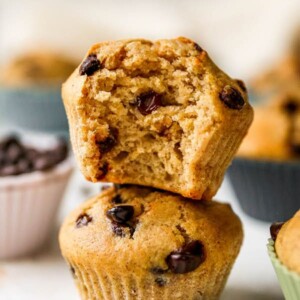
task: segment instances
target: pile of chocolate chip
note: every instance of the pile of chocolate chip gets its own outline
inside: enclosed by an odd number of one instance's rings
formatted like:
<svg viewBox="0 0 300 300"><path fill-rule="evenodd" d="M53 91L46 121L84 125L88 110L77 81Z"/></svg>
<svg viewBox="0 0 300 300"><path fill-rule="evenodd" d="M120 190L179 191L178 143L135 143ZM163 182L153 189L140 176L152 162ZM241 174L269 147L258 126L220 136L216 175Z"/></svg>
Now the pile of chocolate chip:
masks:
<svg viewBox="0 0 300 300"><path fill-rule="evenodd" d="M56 145L52 148L48 150L41 150L30 147L22 143L20 139L16 136L10 136L6 137L0 141L0 177L18 175L32 172L37 171L45 171L49 170L64 160L65 160L68 155L68 146L65 140L59 139Z"/></svg>

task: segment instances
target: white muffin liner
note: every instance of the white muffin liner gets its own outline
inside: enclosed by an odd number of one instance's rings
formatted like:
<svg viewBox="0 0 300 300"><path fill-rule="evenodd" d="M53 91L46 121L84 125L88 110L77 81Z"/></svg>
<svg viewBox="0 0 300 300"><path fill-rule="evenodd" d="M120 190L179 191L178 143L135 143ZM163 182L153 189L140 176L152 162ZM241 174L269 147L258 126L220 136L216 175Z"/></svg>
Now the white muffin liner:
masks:
<svg viewBox="0 0 300 300"><path fill-rule="evenodd" d="M50 231L55 219L56 213L64 193L67 184L72 171L72 163L70 159L67 159L49 171L45 172L36 172L15 176L11 176L0 178L0 259L14 258L30 254L35 252L41 248L49 236Z"/></svg>

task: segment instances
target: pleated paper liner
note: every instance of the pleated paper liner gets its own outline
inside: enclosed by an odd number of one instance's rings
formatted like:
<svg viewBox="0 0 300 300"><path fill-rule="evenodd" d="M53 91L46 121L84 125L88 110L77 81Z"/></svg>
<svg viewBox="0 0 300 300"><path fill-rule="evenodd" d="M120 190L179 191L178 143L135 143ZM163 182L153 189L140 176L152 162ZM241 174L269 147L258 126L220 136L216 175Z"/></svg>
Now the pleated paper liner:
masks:
<svg viewBox="0 0 300 300"><path fill-rule="evenodd" d="M296 211L300 208L300 162L285 162L269 161L241 158L235 158L232 164L228 170L228 177L234 192L244 212L250 216L257 219L268 222L285 221L293 216Z"/></svg>
<svg viewBox="0 0 300 300"><path fill-rule="evenodd" d="M287 300L299 300L300 298L300 275L296 273L291 271L281 263L276 254L274 246L274 242L271 238L267 246L268 250L268 253L275 271L285 298Z"/></svg>

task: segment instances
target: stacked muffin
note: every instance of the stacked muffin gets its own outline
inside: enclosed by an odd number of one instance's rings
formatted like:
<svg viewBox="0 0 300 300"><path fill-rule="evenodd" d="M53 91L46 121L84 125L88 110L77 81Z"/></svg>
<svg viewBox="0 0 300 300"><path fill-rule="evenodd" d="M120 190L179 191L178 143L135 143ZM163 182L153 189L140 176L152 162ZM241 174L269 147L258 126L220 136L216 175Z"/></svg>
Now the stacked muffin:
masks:
<svg viewBox="0 0 300 300"><path fill-rule="evenodd" d="M185 38L152 42L145 40L130 40L101 43L93 46L81 64L63 86L63 98L70 125L72 144L83 174L92 182L107 181L116 184L98 196L84 203L65 220L60 233L60 243L63 255L68 262L83 299L218 299L234 261L239 251L243 235L240 221L228 205L210 201L219 188L226 169L252 121L253 111L248 103L245 87L241 81L232 79L217 68L200 46Z"/></svg>

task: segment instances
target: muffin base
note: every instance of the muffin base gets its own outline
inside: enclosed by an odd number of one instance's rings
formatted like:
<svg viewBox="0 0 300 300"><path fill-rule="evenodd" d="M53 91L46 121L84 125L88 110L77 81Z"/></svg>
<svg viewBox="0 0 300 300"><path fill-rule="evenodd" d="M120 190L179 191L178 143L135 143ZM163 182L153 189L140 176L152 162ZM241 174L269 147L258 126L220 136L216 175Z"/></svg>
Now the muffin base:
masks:
<svg viewBox="0 0 300 300"><path fill-rule="evenodd" d="M300 298L300 275L287 269L279 260L275 251L274 242L272 239L269 239L269 242L267 246L268 249L268 253L276 273L282 290L285 298L287 300L299 300Z"/></svg>

